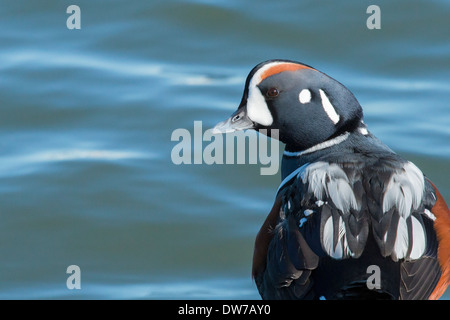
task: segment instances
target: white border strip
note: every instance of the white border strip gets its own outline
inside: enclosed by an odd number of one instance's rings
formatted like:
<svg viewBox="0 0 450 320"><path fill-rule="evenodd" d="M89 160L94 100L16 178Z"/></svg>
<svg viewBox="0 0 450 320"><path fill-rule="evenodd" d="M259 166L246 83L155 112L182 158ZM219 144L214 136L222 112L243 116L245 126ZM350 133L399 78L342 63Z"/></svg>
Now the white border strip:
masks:
<svg viewBox="0 0 450 320"><path fill-rule="evenodd" d="M350 134L349 132L345 132L345 133L332 139L318 144L314 146L303 151L295 152L284 151L284 155L292 157L296 157L300 156L327 148L341 143L346 140L349 136Z"/></svg>

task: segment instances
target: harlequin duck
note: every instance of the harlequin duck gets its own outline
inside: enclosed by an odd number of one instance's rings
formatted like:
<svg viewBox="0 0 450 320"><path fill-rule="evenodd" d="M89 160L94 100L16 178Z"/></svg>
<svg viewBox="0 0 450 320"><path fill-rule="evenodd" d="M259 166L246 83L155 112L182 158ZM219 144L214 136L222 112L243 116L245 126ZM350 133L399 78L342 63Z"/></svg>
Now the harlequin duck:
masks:
<svg viewBox="0 0 450 320"><path fill-rule="evenodd" d="M435 186L413 163L402 158L374 136L363 122L363 110L354 95L342 84L311 66L290 60L270 60L258 64L248 75L242 100L236 112L227 120L218 124L212 132L223 133L248 129L272 131L277 128L279 140L286 145L282 160L282 182L278 188L273 206L256 238L254 251L252 273L262 299L438 299L445 291L450 281L450 212L443 198Z"/></svg>

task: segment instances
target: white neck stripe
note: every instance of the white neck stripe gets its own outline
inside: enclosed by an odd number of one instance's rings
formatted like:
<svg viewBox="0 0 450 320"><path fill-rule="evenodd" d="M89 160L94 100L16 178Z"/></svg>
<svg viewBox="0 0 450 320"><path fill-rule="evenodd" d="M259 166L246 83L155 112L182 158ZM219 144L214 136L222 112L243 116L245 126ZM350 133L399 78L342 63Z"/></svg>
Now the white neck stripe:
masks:
<svg viewBox="0 0 450 320"><path fill-rule="evenodd" d="M345 133L334 138L330 140L325 141L307 149L303 151L295 152L284 151L284 155L292 157L296 157L300 156L317 151L336 145L341 143L346 140L349 136L350 134L349 132L345 132Z"/></svg>

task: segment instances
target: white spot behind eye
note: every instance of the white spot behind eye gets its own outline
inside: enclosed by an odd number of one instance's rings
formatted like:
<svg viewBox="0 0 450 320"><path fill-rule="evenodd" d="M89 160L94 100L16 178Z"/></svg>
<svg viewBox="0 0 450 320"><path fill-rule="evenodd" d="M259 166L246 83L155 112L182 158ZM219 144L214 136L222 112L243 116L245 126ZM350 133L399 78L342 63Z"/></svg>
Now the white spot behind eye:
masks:
<svg viewBox="0 0 450 320"><path fill-rule="evenodd" d="M305 104L310 102L311 100L311 92L307 89L303 89L299 94L299 99L300 103Z"/></svg>

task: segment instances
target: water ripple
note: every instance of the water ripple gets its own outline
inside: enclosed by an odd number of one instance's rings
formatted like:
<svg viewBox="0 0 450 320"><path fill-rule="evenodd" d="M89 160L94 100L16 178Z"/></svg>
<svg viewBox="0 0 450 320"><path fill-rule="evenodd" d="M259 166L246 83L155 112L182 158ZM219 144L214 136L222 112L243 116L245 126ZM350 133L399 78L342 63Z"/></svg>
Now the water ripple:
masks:
<svg viewBox="0 0 450 320"><path fill-rule="evenodd" d="M90 161L107 162L125 160L148 159L154 159L158 158L158 155L147 152L124 150L92 149L65 148L65 149L40 150L33 153L20 154L16 155L4 156L0 159L0 176L12 176L37 171L40 165L49 165L53 163L73 161Z"/></svg>

